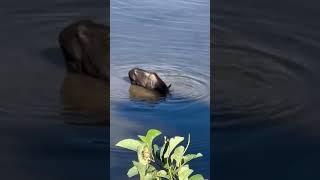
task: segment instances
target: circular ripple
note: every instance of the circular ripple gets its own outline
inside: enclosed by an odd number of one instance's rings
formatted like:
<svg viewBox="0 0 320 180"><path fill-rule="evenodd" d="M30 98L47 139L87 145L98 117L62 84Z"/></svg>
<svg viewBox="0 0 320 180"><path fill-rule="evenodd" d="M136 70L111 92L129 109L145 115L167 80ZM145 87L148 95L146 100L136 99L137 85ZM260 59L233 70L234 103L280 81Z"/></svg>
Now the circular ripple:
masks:
<svg viewBox="0 0 320 180"><path fill-rule="evenodd" d="M177 66L172 66L168 67L164 64L156 66L147 64L140 67L147 70L156 72L167 85L172 84L170 94L166 98L158 99L158 101L152 101L156 104L160 104L163 106L175 106L175 110L179 109L183 109L187 107L192 104L199 102L209 101L210 92L209 81L209 73L205 74L199 73L199 69L192 67L188 69ZM128 65L122 66L113 66L111 71L117 72L113 74L115 77L111 77L111 101L133 101L137 102L130 105L141 108L153 109L158 107L156 106L151 106L147 103L139 102L139 99L134 99L130 98L128 91L130 84L129 79L127 78L129 70L138 66L134 65Z"/></svg>
<svg viewBox="0 0 320 180"><path fill-rule="evenodd" d="M255 126L262 123L274 124L283 123L301 112L305 107L305 80L310 74L307 67L302 64L291 59L285 58L280 55L275 55L263 49L259 49L227 46L216 46L215 51L216 59L214 76L215 80L214 85L215 97L214 101L213 114L214 118L213 127L218 128L223 128L233 126Z"/></svg>

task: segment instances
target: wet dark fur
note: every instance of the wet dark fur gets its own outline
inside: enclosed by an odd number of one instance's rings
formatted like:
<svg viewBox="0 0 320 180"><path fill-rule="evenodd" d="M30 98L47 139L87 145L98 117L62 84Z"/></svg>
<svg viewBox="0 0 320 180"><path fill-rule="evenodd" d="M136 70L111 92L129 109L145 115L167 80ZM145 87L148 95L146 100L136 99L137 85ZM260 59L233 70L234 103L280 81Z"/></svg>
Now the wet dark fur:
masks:
<svg viewBox="0 0 320 180"><path fill-rule="evenodd" d="M128 74L131 82L131 84L137 85L151 90L155 90L162 94L166 94L169 93L169 89L171 85L167 86L165 83L156 73L147 71L139 68L133 68L135 69L131 69Z"/></svg>
<svg viewBox="0 0 320 180"><path fill-rule="evenodd" d="M67 69L68 71L80 73L90 75L90 76L102 79L108 79L107 71L109 70L109 64L108 60L109 56L109 28L106 26L94 23L93 21L87 20L82 20L74 23L70 25L63 29L59 35L59 42L65 58Z"/></svg>

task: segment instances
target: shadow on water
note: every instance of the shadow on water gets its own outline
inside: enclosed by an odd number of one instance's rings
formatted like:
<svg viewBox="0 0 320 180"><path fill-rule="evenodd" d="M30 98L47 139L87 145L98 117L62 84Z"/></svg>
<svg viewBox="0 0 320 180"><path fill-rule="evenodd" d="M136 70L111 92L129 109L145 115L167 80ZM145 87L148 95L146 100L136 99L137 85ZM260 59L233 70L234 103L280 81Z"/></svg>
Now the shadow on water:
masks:
<svg viewBox="0 0 320 180"><path fill-rule="evenodd" d="M122 78L123 80L129 83L131 83L130 78L127 76L126 76Z"/></svg>
<svg viewBox="0 0 320 180"><path fill-rule="evenodd" d="M49 61L47 62L54 65L60 68L65 68L65 62L64 57L62 53L61 48L57 47L50 47L52 48L47 48L41 51L41 55L45 58L43 59Z"/></svg>

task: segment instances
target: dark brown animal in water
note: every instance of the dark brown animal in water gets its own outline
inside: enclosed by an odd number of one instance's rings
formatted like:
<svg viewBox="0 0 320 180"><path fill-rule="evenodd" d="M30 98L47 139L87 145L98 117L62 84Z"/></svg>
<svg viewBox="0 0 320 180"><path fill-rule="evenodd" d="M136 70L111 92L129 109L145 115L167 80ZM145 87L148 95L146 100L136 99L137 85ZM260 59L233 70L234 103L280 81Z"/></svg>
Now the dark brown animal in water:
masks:
<svg viewBox="0 0 320 180"><path fill-rule="evenodd" d="M61 93L64 110L65 115L82 112L88 115L93 115L92 118L78 119L69 123L75 124L100 125L104 126L109 125L109 117L110 113L109 108L109 56L110 52L109 47L109 27L95 23L90 20L80 20L65 27L59 35L59 41L65 60L67 72L63 84Z"/></svg>
<svg viewBox="0 0 320 180"><path fill-rule="evenodd" d="M169 88L171 87L171 83L168 87L165 83L158 75L154 72L147 71L139 68L133 68L135 69L131 69L128 74L131 82L131 84L137 85L152 90L154 90L162 94L166 94L169 93Z"/></svg>
<svg viewBox="0 0 320 180"><path fill-rule="evenodd" d="M87 20L80 20L68 26L62 30L59 36L59 43L64 55L67 68L68 71L72 72L76 72L89 75L92 77L108 80L109 64L109 28L103 25L94 23L93 21Z"/></svg>

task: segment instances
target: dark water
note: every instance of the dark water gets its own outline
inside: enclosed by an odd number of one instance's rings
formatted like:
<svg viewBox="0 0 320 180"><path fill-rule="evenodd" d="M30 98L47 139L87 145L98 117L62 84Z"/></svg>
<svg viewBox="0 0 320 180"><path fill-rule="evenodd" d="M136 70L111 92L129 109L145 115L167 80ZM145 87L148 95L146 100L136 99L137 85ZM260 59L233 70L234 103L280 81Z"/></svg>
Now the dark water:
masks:
<svg viewBox="0 0 320 180"><path fill-rule="evenodd" d="M153 128L159 129L164 135L171 136L178 135L187 137L188 133L191 132L191 144L190 153L202 152L205 158L198 159L191 163L191 168L209 178L210 166L209 167L210 151L209 135L210 131L209 111L210 89L209 32L209 0L183 1L169 0L165 1L145 0L142 1L111 1L111 32L110 36L111 46L111 64L110 68L111 80L110 84L111 102L111 137L110 141L111 147L111 179L126 179L126 172L132 165L131 161L136 158L136 154L114 147L115 143L124 138L137 138L137 134L144 134L148 129ZM135 86L130 86L128 79L128 70L137 67L157 72L162 79L168 84L172 84L171 95L164 99L151 92Z"/></svg>
<svg viewBox="0 0 320 180"><path fill-rule="evenodd" d="M255 1L217 0L213 5L213 29L211 29L213 45L213 57L214 96L213 119L213 172L215 180L247 179L284 179L297 180L306 179L311 180L320 178L319 166L320 156L320 145L319 98L318 94L319 90L320 67L319 54L320 47L319 2L310 0L304 1Z"/></svg>
<svg viewBox="0 0 320 180"><path fill-rule="evenodd" d="M106 127L98 125L106 118L101 113L106 106L99 101L104 97L101 82L85 77L65 73L64 61L59 48L57 38L60 31L66 26L76 20L86 17L105 24L107 6L102 1L80 0L63 0L45 1L39 0L23 1L11 0L0 2L1 12L0 10L1 23L0 27L1 55L0 80L1 84L0 93L0 119L1 123L0 137L1 149L0 171L2 179L106 179L106 163L108 156L106 152ZM83 84L87 84L88 88L83 88Z"/></svg>

